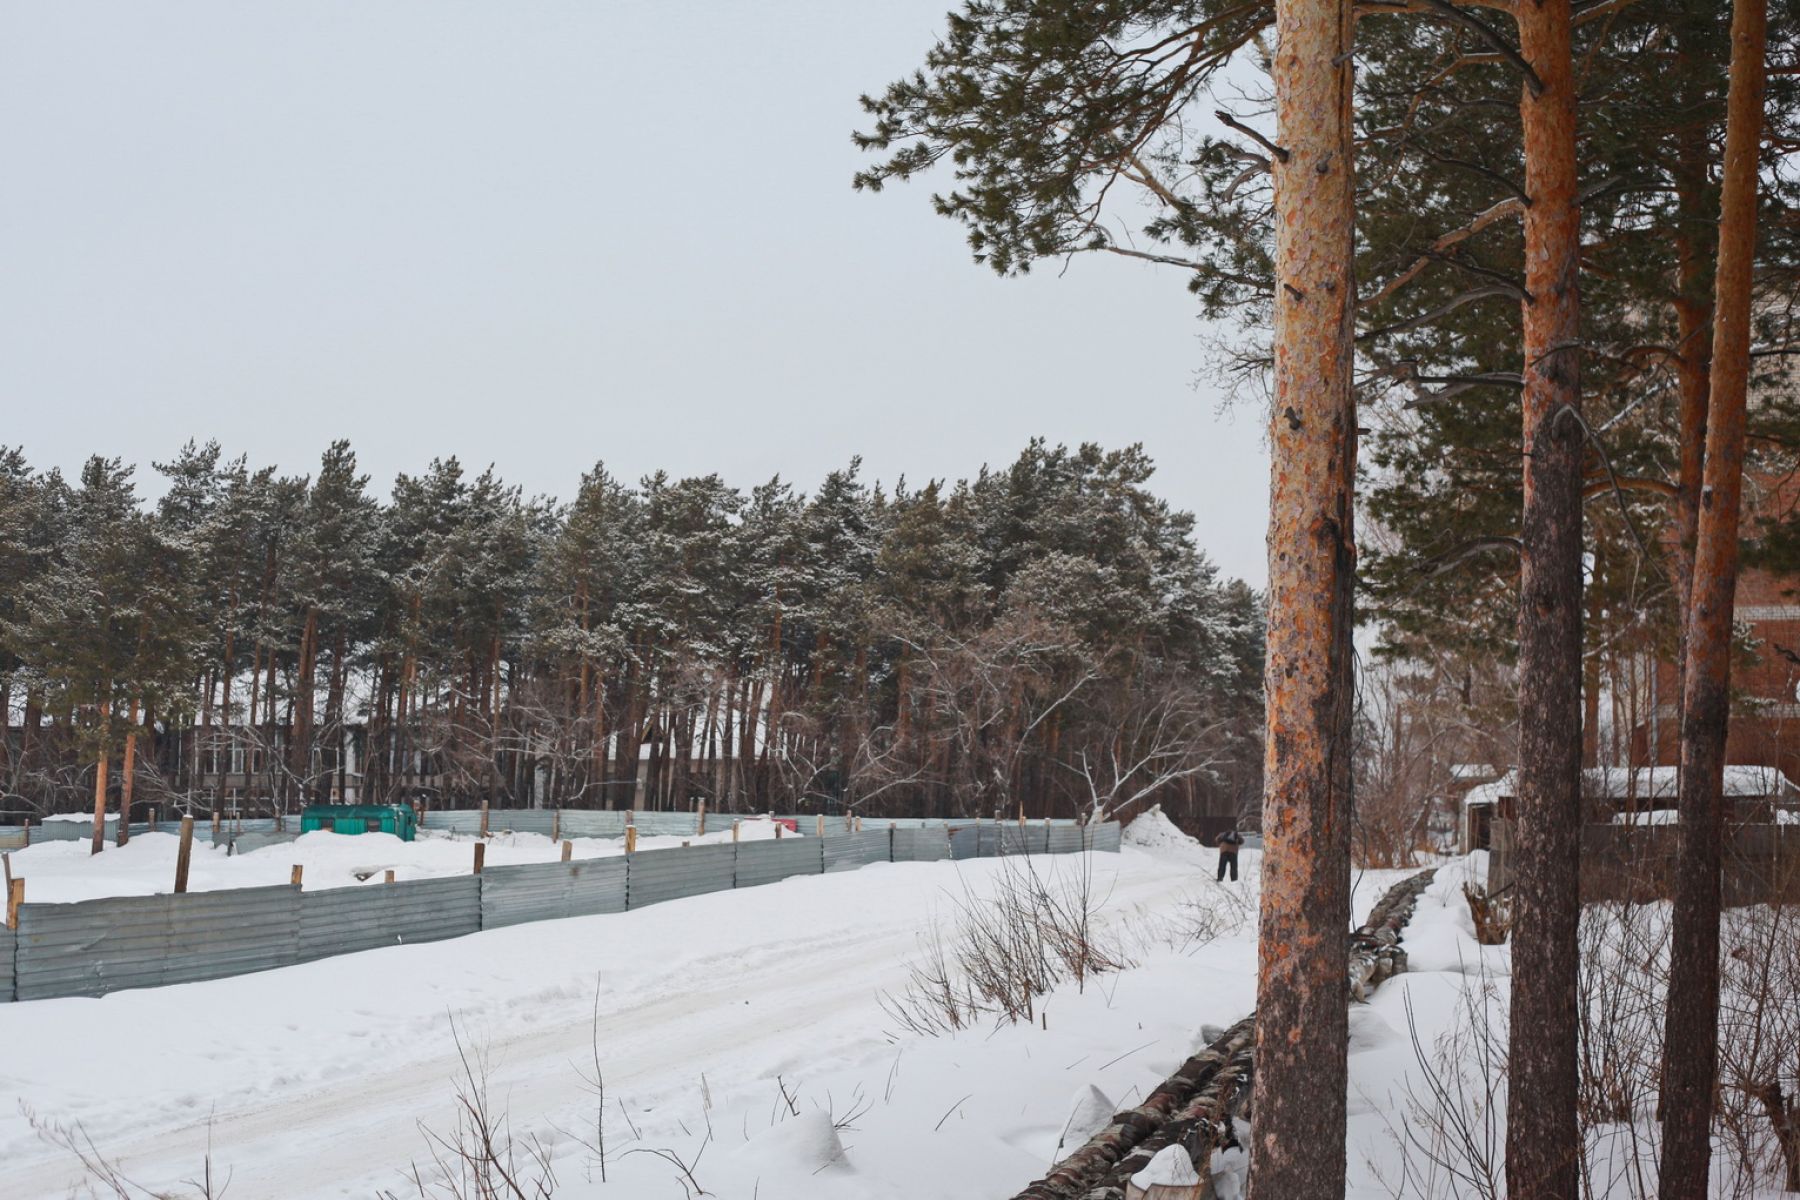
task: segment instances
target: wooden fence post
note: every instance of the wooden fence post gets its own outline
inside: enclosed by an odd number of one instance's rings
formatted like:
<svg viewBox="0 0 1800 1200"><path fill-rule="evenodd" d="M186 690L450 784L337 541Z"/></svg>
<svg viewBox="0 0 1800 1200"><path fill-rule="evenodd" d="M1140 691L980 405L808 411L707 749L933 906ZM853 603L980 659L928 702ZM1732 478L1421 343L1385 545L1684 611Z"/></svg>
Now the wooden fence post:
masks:
<svg viewBox="0 0 1800 1200"><path fill-rule="evenodd" d="M174 889L175 894L183 894L187 891L190 866L193 834L193 819L190 814L181 819Z"/></svg>
<svg viewBox="0 0 1800 1200"><path fill-rule="evenodd" d="M826 836L826 816L822 812L818 814L816 821L816 836L822 838Z"/></svg>
<svg viewBox="0 0 1800 1200"><path fill-rule="evenodd" d="M295 864L292 868L290 881L292 886L298 887L302 886L303 874L303 866L299 864Z"/></svg>
<svg viewBox="0 0 1800 1200"><path fill-rule="evenodd" d="M561 843L561 861L565 863L570 862L572 858L572 841L566 840Z"/></svg>
<svg viewBox="0 0 1800 1200"><path fill-rule="evenodd" d="M486 839L489 835L489 806L488 802L484 801L481 806L480 831L479 836Z"/></svg>
<svg viewBox="0 0 1800 1200"><path fill-rule="evenodd" d="M697 834L703 836L706 831L706 816L707 810L705 800L699 802L697 813Z"/></svg>
<svg viewBox="0 0 1800 1200"><path fill-rule="evenodd" d="M474 846L473 873L478 875L482 873L484 864L486 846L485 842L478 841Z"/></svg>
<svg viewBox="0 0 1800 1200"><path fill-rule="evenodd" d="M7 927L16 930L19 925L19 911L24 901L25 893L25 879L21 877L12 879L8 882L6 919Z"/></svg>
<svg viewBox="0 0 1800 1200"><path fill-rule="evenodd" d="M783 834L785 828L785 824L779 820L774 823L774 835L776 840L780 840Z"/></svg>
<svg viewBox="0 0 1800 1200"><path fill-rule="evenodd" d="M636 851L637 831L635 824L628 824L625 830L625 851L628 855Z"/></svg>
<svg viewBox="0 0 1800 1200"><path fill-rule="evenodd" d="M216 810L212 814L212 834L216 843L222 831L222 814Z"/></svg>
<svg viewBox="0 0 1800 1200"><path fill-rule="evenodd" d="M394 869L386 869L384 877L384 882L390 884L396 882L396 873Z"/></svg>
<svg viewBox="0 0 1800 1200"><path fill-rule="evenodd" d="M553 812L552 831L551 835L553 842L561 840L560 835L560 809L555 809Z"/></svg>
<svg viewBox="0 0 1800 1200"><path fill-rule="evenodd" d="M741 820L733 818L732 827L732 839L734 843L740 841L741 827Z"/></svg>

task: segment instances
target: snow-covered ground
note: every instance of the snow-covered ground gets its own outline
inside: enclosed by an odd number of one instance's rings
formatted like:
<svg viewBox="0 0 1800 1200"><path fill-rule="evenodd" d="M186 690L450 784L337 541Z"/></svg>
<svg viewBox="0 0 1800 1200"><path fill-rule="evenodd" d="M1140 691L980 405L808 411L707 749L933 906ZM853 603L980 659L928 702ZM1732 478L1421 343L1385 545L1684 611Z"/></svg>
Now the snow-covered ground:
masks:
<svg viewBox="0 0 1800 1200"><path fill-rule="evenodd" d="M1120 853L1034 859L1035 869L1071 881L1087 870L1102 915L1136 965L1050 994L1033 1024L980 1028L937 1039L898 1033L881 997L902 991L925 934L954 922L957 907L1001 891L1017 859L889 865L668 903L638 911L488 931L453 942L397 947L215 982L0 1007L0 1093L21 1103L0 1113L0 1196L61 1197L81 1176L74 1158L33 1130L33 1120L74 1126L139 1182L162 1187L197 1176L209 1140L234 1198L417 1195L402 1175L416 1161L430 1175L427 1130L451 1131L460 1063L454 1032L487 1067L489 1100L508 1115L513 1136L545 1139L564 1198L683 1196L678 1155L708 1192L721 1197L999 1197L1044 1172L1077 1100L1096 1088L1116 1107L1131 1104L1201 1042L1201 1026L1233 1022L1252 1006L1255 956L1252 914L1260 855L1245 851L1243 884L1214 884L1215 855L1150 821ZM1387 1196L1359 1163L1364 1142L1380 1153L1386 1129L1376 1116L1404 1026L1385 988L1359 1028L1354 1087L1371 1096L1353 1126L1351 1158L1358 1196ZM1462 935L1440 883L1416 917L1415 968L1451 965ZM588 1082L596 1050L605 1085L606 1183L591 1151L598 1105ZM1360 878L1359 914L1402 872ZM283 872L297 850L272 847ZM1443 992L1428 972L1411 984Z"/></svg>
<svg viewBox="0 0 1800 1200"><path fill-rule="evenodd" d="M475 838L422 829L413 843L380 832L347 837L323 831L304 834L296 840L235 855L201 841L192 846L189 890L201 891L287 884L294 864L303 866L303 887L310 890L382 882L389 868L402 880L470 873ZM109 843L101 855L93 856L87 841L47 841L11 853L12 873L27 880L27 901L37 903L59 903L109 896L165 893L173 891L179 837L164 833L135 834L124 848ZM484 854L487 867L559 861L562 845L541 834L518 833L490 837ZM728 828L696 837L639 837L639 850L732 841ZM623 854L622 839L573 838L573 858L582 859ZM748 818L738 830L742 841L774 838L775 822Z"/></svg>

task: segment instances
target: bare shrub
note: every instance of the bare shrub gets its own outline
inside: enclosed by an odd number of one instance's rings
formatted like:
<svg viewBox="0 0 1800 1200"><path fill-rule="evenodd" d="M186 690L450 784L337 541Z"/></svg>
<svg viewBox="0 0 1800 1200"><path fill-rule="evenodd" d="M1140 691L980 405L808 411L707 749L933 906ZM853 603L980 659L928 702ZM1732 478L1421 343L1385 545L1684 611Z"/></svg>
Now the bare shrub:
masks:
<svg viewBox="0 0 1800 1200"><path fill-rule="evenodd" d="M1154 911L1140 908L1132 927L1146 929L1145 944L1160 944L1181 953L1192 953L1223 937L1239 933L1254 923L1257 915L1246 892L1210 883L1200 892L1181 896L1170 908Z"/></svg>
<svg viewBox="0 0 1800 1200"><path fill-rule="evenodd" d="M1768 904L1725 911L1721 931L1721 1000L1719 1020L1719 1097L1715 1122L1745 1191L1778 1185L1790 1192L1800 1192L1800 1068L1800 905Z"/></svg>
<svg viewBox="0 0 1800 1200"><path fill-rule="evenodd" d="M1461 887L1472 918L1476 939L1481 945L1500 945L1506 942L1512 926L1511 900L1500 893L1489 893L1485 887L1466 881Z"/></svg>
<svg viewBox="0 0 1800 1200"><path fill-rule="evenodd" d="M1410 1043L1419 1072L1408 1075L1400 1115L1388 1120L1388 1132L1400 1149L1397 1177L1382 1179L1397 1200L1499 1200L1504 1194L1504 1125L1508 1052L1504 1014L1492 1011L1500 1004L1495 986L1485 977L1463 990L1460 1000L1463 1015L1428 1047L1422 1039L1409 992L1405 1002ZM1383 1177L1383 1163L1372 1163L1378 1177Z"/></svg>
<svg viewBox="0 0 1800 1200"><path fill-rule="evenodd" d="M590 1060L588 1065L575 1064L574 1068L585 1090L595 1101L594 1115L591 1128L578 1135L557 1127L588 1154L588 1176L591 1183L597 1168L599 1182L608 1182L608 1148L606 1128L606 1111L607 1091L601 1062L599 1034L600 1020L600 980L597 976L595 994L590 1023Z"/></svg>
<svg viewBox="0 0 1800 1200"><path fill-rule="evenodd" d="M1104 901L1094 895L1091 869L1084 855L1074 875L1040 877L1030 858L1006 859L997 894L980 898L967 890L958 902L954 929L948 938L937 928L922 940L923 957L912 964L904 991L882 997L883 1006L902 1031L932 1036L953 1032L992 1017L1002 1023L1034 1020L1036 999L1066 980L1083 987L1091 975L1124 969L1131 963L1110 935L1100 933L1095 918Z"/></svg>
<svg viewBox="0 0 1800 1200"><path fill-rule="evenodd" d="M86 1194L90 1197L109 1197L113 1200L222 1200L228 1190L231 1175L228 1171L223 1179L218 1178L212 1152L210 1122L207 1148L199 1177L184 1181L180 1190L158 1190L139 1183L125 1175L119 1164L101 1151L81 1123L66 1124L43 1118L22 1101L19 1110L36 1134L45 1141L68 1152L78 1160L87 1178Z"/></svg>
<svg viewBox="0 0 1800 1200"><path fill-rule="evenodd" d="M550 1147L533 1134L519 1140L512 1133L508 1112L494 1107L489 1096L488 1070L482 1055L469 1053L452 1017L451 1028L462 1071L456 1087L457 1115L453 1126L443 1133L420 1124L428 1149L428 1164L412 1163L407 1177L420 1200L551 1200L557 1187ZM393 1192L383 1192L383 1200L397 1200Z"/></svg>
<svg viewBox="0 0 1800 1200"><path fill-rule="evenodd" d="M1589 1196L1655 1197L1658 1124L1654 1120L1661 1069L1667 982L1666 907L1623 902L1590 905L1583 909L1578 935L1580 959L1577 1006L1580 1029L1578 1071L1578 1116L1584 1139L1584 1190Z"/></svg>

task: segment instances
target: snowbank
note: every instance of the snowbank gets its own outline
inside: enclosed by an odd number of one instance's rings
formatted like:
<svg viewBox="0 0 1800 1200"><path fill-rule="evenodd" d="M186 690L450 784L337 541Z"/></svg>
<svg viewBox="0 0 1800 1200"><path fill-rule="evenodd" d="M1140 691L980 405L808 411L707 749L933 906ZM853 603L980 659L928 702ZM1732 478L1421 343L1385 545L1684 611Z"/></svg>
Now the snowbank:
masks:
<svg viewBox="0 0 1800 1200"><path fill-rule="evenodd" d="M475 837L421 829L416 842L405 842L391 834L342 835L325 831L306 832L297 839L236 855L201 841L192 846L189 887L193 892L287 884L296 865L303 869L303 887L310 890L381 882L390 868L399 880L441 877L472 872ZM64 903L106 896L145 895L172 892L180 838L170 833L142 833L121 848L108 842L101 854L92 856L87 841L46 841L12 853L12 872L26 879L28 902ZM486 840L485 866L558 862L562 846L542 834L498 834ZM731 842L731 830L727 828L700 836L639 837L640 850ZM573 838L573 859L601 858L624 853L621 839ZM740 827L740 840L763 840L775 837L775 822L747 818Z"/></svg>
<svg viewBox="0 0 1800 1200"><path fill-rule="evenodd" d="M1181 831L1162 811L1159 804L1145 811L1124 827L1121 837L1123 844L1151 850L1183 849L1197 849L1202 846L1198 840Z"/></svg>

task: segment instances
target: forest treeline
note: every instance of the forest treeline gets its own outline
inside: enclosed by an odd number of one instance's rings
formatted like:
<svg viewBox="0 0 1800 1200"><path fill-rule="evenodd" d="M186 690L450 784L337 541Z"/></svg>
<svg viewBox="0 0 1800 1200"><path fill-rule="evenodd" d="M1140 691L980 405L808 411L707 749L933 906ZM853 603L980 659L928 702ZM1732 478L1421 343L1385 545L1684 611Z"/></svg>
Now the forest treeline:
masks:
<svg viewBox="0 0 1800 1200"><path fill-rule="evenodd" d="M347 441L331 444L310 476L285 475L194 442L163 464L161 499L144 504L129 464L94 456L75 480L32 467L19 449L0 450L0 771L11 813L170 803L265 810L330 798L596 807L835 808L912 815L1091 815L1163 798L1226 811L1259 792L1262 630L1259 595L1219 573L1194 543L1194 522L1148 490L1153 465L1141 449L1066 448L1033 441L1012 465L953 484L870 486L854 460L807 495L778 478L743 493L714 475L623 482L596 465L563 504L443 459L376 495Z"/></svg>

